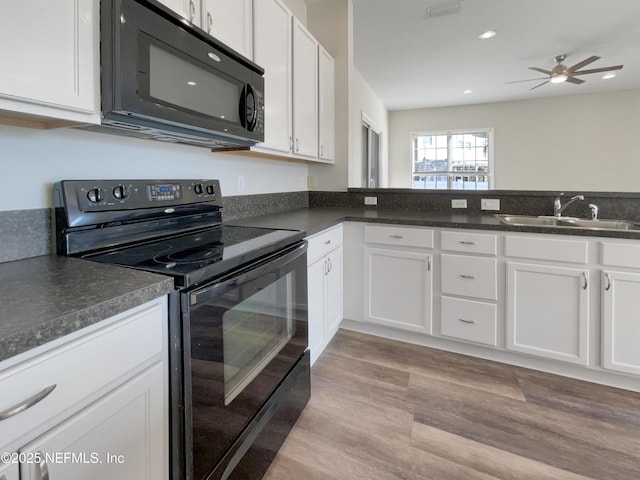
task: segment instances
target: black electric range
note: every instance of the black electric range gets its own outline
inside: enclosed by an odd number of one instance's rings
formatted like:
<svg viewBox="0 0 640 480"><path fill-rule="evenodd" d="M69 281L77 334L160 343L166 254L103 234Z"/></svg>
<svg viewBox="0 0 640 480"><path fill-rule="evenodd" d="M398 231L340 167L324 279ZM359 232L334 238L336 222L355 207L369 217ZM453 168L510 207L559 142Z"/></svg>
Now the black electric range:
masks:
<svg viewBox="0 0 640 480"><path fill-rule="evenodd" d="M169 333L171 464L171 480L260 479L310 397L310 369L308 352L306 246L304 232L222 225L222 200L218 180L74 180L58 182L54 187L56 249L59 254L172 276L177 290L169 296Z"/></svg>

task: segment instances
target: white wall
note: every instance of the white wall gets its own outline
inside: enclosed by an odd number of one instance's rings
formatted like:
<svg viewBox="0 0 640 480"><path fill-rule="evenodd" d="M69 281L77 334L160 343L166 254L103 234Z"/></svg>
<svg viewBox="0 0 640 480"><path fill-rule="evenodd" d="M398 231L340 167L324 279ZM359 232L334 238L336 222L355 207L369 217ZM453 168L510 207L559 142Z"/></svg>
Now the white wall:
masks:
<svg viewBox="0 0 640 480"><path fill-rule="evenodd" d="M350 157L348 181L348 186L354 188L362 187L362 117L364 113L367 117L380 132L380 187L389 187L389 150L388 146L389 130L389 112L356 68L353 66L351 74L350 97Z"/></svg>
<svg viewBox="0 0 640 480"><path fill-rule="evenodd" d="M205 148L177 145L70 129L40 130L0 125L0 178L2 186L0 193L0 210L14 210L36 208L47 208L51 206L51 187L54 182L65 179L154 178L180 179L195 178L220 179L223 196L296 191L306 190L306 180L308 169L306 164L215 153ZM238 176L244 176L245 191L238 191Z"/></svg>
<svg viewBox="0 0 640 480"><path fill-rule="evenodd" d="M454 107L390 112L390 187L411 188L411 166L410 133L420 131L494 127L494 189L614 191L640 191L640 89L631 91L547 98L527 101L517 101Z"/></svg>
<svg viewBox="0 0 640 480"><path fill-rule="evenodd" d="M307 26L307 5L305 0L283 0L283 2L291 11L294 15L303 25Z"/></svg>

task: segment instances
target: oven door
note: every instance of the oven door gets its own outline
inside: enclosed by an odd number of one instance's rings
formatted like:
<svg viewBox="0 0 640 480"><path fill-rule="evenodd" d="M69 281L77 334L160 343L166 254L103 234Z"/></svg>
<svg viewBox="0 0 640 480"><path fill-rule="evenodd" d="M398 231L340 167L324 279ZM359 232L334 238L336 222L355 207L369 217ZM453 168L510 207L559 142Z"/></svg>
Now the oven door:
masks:
<svg viewBox="0 0 640 480"><path fill-rule="evenodd" d="M273 392L296 364L307 348L307 310L306 243L301 243L254 265L242 269L218 281L183 294L183 327L190 331L184 335L190 340L190 358L185 358L188 370L184 375L190 379L191 403L191 425L186 425L188 438L190 429L192 460L194 479L206 478Z"/></svg>

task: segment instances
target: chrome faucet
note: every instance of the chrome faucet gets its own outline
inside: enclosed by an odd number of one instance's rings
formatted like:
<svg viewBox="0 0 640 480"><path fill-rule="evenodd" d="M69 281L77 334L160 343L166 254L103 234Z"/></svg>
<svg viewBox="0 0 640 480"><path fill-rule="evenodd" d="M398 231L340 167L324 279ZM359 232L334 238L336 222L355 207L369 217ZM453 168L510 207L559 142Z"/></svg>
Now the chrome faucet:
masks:
<svg viewBox="0 0 640 480"><path fill-rule="evenodd" d="M588 206L591 212L591 219L594 220L598 220L598 207L594 204L589 204Z"/></svg>
<svg viewBox="0 0 640 480"><path fill-rule="evenodd" d="M565 193L561 193L554 199L554 216L559 217L561 216L563 211L571 204L579 200L584 200L584 195L579 195L573 196L568 202L562 205L561 198Z"/></svg>

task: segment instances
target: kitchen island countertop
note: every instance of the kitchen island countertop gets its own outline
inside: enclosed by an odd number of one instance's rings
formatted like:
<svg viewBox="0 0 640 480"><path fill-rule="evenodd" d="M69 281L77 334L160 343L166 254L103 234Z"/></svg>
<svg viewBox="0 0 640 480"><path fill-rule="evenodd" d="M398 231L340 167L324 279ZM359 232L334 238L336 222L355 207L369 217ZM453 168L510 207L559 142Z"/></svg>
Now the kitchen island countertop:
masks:
<svg viewBox="0 0 640 480"><path fill-rule="evenodd" d="M164 295L173 291L173 279L160 275L72 258L45 255L0 264L0 298L2 302L0 313L0 362L30 350Z"/></svg>

